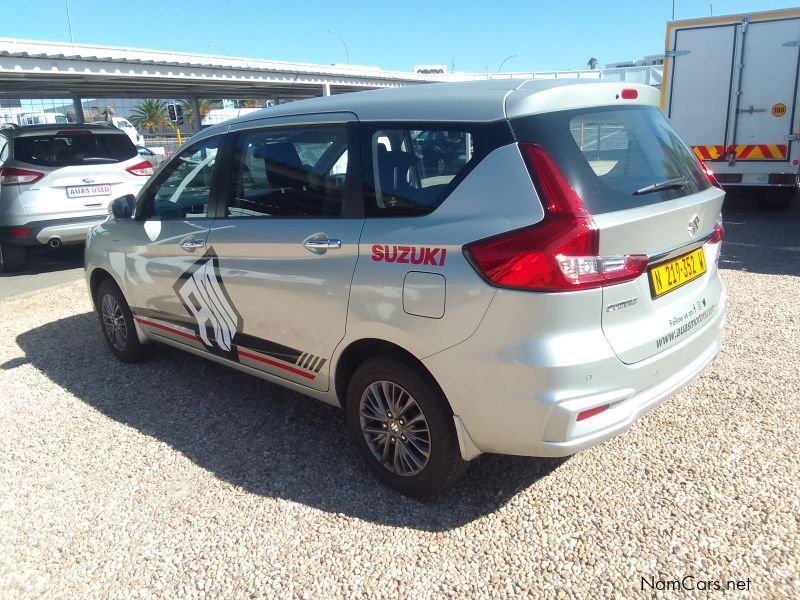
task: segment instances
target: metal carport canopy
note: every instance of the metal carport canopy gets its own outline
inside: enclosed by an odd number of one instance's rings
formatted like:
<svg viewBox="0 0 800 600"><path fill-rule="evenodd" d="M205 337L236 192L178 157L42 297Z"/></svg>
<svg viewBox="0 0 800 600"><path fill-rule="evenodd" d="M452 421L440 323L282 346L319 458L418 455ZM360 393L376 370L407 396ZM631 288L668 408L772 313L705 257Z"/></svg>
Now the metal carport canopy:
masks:
<svg viewBox="0 0 800 600"><path fill-rule="evenodd" d="M443 76L387 71L377 68L336 65L332 66L114 47L0 38L0 97L10 98L31 97L47 98L94 97L219 98L228 97L306 97L364 89L392 87L445 80Z"/></svg>

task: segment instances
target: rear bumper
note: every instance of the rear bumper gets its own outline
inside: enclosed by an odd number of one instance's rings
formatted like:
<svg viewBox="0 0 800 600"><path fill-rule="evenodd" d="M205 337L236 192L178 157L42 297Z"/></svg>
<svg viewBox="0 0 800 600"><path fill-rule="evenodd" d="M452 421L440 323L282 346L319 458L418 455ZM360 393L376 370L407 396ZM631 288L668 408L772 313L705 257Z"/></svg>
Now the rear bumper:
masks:
<svg viewBox="0 0 800 600"><path fill-rule="evenodd" d="M29 246L46 245L52 240L58 240L58 244L70 244L83 243L89 230L95 225L102 222L108 217L104 214L61 219L28 222L24 224L0 227L0 240L15 245Z"/></svg>
<svg viewBox="0 0 800 600"><path fill-rule="evenodd" d="M589 405L601 406L609 402L604 398L584 398L574 402L565 402L555 407L549 419L546 438L542 442L541 456L567 456L608 440L627 431L638 417L662 403L688 384L707 366L712 362L719 352L721 346L718 334L704 352L684 368L657 385L615 403L606 411L588 420L584 427L576 420L579 413Z"/></svg>
<svg viewBox="0 0 800 600"><path fill-rule="evenodd" d="M611 349L597 325L575 332L568 331L547 337L547 331L558 331L569 320L578 321L578 328L597 318L597 310L583 322L570 306L545 311L542 319L551 325L545 329L520 327L518 318L505 332L502 327L521 306L530 304L507 293L491 306L477 332L469 340L424 360L448 398L456 416L465 460L482 452L534 456L568 456L625 432L639 416L670 397L699 374L718 354L721 344L721 331L726 317L723 292L717 311L699 330L679 343L650 358L630 365L622 363ZM610 408L594 416L578 421L578 413L603 406ZM560 304L571 303L576 299L564 297ZM570 317L559 317L566 307ZM528 310L527 322L535 322Z"/></svg>

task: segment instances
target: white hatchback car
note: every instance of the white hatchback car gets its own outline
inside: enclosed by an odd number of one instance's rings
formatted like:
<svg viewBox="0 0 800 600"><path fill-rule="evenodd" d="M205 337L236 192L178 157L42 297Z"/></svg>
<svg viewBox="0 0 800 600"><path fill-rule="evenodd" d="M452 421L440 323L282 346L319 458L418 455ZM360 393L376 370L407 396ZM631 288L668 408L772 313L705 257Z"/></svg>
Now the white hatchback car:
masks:
<svg viewBox="0 0 800 600"><path fill-rule="evenodd" d="M334 96L270 108L204 131L166 164L138 195L114 200L110 219L89 232L86 253L86 276L108 346L123 361L139 360L152 340L171 345L343 407L352 438L373 473L403 493L419 496L435 494L456 480L469 461L486 452L536 456L567 456L625 431L638 416L689 382L718 354L726 293L716 267L723 233L720 216L724 193L656 109L657 91L647 86L536 80L429 85ZM426 161L423 139L459 139L461 160Z"/></svg>

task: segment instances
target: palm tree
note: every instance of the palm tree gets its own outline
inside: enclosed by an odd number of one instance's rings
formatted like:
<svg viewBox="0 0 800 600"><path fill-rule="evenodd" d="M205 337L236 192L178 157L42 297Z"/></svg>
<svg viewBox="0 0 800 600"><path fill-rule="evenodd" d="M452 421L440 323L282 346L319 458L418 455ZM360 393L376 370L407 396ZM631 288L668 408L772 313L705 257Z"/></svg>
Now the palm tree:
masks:
<svg viewBox="0 0 800 600"><path fill-rule="evenodd" d="M598 64L598 60L596 58L592 57L588 60L587 65L591 71L596 69Z"/></svg>
<svg viewBox="0 0 800 600"><path fill-rule="evenodd" d="M188 123L194 122L194 112L192 100L179 100L179 102L183 108L184 120ZM200 116L201 120L211 110L218 106L219 102L205 99L199 99Z"/></svg>
<svg viewBox="0 0 800 600"><path fill-rule="evenodd" d="M156 99L145 99L132 109L130 120L135 126L142 129L143 131L148 129L155 133L157 128L164 125L171 126L170 122L166 115L166 103Z"/></svg>

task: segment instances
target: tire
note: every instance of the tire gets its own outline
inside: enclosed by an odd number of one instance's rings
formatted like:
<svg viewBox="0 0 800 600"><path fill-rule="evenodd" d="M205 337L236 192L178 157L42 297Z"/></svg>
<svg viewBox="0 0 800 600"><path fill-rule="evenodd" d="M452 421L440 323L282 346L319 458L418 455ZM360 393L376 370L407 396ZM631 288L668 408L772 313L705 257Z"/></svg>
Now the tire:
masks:
<svg viewBox="0 0 800 600"><path fill-rule="evenodd" d="M97 310L104 338L112 353L120 360L127 363L137 362L145 358L149 352L149 348L139 341L131 311L119 287L111 279L107 279L100 284L97 292L96 301Z"/></svg>
<svg viewBox="0 0 800 600"><path fill-rule="evenodd" d="M349 382L346 401L346 414L348 429L353 441L366 464L379 479L396 490L408 496L420 498L438 494L457 481L466 470L466 463L461 456L451 410L442 394L429 379L417 370L398 360L378 357L367 360L358 367ZM392 414L391 406L397 408Z"/></svg>
<svg viewBox="0 0 800 600"><path fill-rule="evenodd" d="M0 242L0 272L16 272L24 270L27 258L27 251L26 247Z"/></svg>

